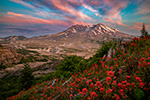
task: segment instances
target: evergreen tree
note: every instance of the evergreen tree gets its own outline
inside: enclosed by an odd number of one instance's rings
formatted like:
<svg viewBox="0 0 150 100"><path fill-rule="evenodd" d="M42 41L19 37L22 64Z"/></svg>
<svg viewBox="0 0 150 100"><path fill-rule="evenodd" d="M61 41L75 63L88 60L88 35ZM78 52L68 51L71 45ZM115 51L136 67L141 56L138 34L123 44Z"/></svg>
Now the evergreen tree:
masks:
<svg viewBox="0 0 150 100"><path fill-rule="evenodd" d="M143 29L141 31L142 37L149 35L148 34L148 33L145 29L145 23L143 23Z"/></svg>
<svg viewBox="0 0 150 100"><path fill-rule="evenodd" d="M25 63L24 68L21 72L21 77L20 81L22 85L22 88L27 89L31 87L34 82L34 76L32 74L32 70L28 64L26 64Z"/></svg>

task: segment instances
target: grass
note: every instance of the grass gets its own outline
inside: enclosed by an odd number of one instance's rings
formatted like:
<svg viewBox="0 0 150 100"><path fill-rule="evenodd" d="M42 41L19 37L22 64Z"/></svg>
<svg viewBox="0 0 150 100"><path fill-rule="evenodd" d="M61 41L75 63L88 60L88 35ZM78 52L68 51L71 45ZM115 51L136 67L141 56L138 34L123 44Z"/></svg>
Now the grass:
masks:
<svg viewBox="0 0 150 100"><path fill-rule="evenodd" d="M22 55L27 55L31 53L40 54L36 51L33 51L25 49L17 49L17 53L24 54Z"/></svg>

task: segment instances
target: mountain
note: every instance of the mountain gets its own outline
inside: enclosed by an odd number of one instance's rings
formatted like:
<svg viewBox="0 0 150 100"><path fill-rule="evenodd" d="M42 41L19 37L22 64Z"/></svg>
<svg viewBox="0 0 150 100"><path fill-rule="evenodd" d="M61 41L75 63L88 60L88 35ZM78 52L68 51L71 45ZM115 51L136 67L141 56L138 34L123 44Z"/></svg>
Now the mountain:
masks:
<svg viewBox="0 0 150 100"><path fill-rule="evenodd" d="M85 25L87 26L81 25L74 25L66 30L62 32L48 36L50 37L50 39L54 40L58 40L73 38L73 39L75 38L94 39L99 40L103 39L101 40L106 40L110 38L129 38L131 35L126 34L119 31L117 29L111 28L103 24L100 23L96 25Z"/></svg>
<svg viewBox="0 0 150 100"><path fill-rule="evenodd" d="M109 27L101 23L100 23L96 25L74 25L67 29L65 31L50 35L36 37L28 38L21 36L11 36L3 39L3 41L8 42L10 42L7 44L18 49L24 48L25 49L36 51L40 53L41 55L45 55L56 56L60 57L60 55L76 55L81 56L87 58L91 57L97 50L99 48L100 48L104 40L105 41L109 41L113 39L121 38L123 41L127 41L131 39L134 36L129 35L119 31L119 30Z"/></svg>

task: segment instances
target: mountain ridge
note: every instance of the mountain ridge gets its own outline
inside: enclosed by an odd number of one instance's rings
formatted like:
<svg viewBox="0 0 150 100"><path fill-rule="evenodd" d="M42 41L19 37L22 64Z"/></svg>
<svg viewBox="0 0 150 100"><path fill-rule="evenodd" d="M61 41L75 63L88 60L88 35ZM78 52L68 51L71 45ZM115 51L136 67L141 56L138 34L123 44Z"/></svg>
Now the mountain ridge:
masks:
<svg viewBox="0 0 150 100"><path fill-rule="evenodd" d="M80 24L73 25L65 30L64 31L48 35L40 36L39 36L28 38L24 36L10 36L2 38L0 38L1 39L3 39L5 41L20 40L35 38L42 37L49 37L63 34L65 32L70 33L68 32L75 33L82 32L86 32L90 33L90 32L95 34L96 35L100 34L105 35L103 34L107 35L111 35L117 32L122 33L125 35L129 36L133 36L126 33L124 33L118 30L119 29L112 28L101 23L99 23L95 25L78 25Z"/></svg>

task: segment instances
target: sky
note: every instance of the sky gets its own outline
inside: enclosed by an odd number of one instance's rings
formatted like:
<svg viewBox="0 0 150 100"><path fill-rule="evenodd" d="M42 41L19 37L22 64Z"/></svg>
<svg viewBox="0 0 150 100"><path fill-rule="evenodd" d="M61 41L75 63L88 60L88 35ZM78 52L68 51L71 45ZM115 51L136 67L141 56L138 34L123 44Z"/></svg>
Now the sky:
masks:
<svg viewBox="0 0 150 100"><path fill-rule="evenodd" d="M94 25L99 23L103 23L103 24L113 28L115 28L122 32L129 34L136 35L136 36L141 34L140 31L142 28L143 23L145 23L146 29L149 33L150 35L150 0L0 0L0 37L5 37L14 35L19 36L19 35L28 37L39 36L48 35L60 32L65 30L73 25L79 24L80 25Z"/></svg>

